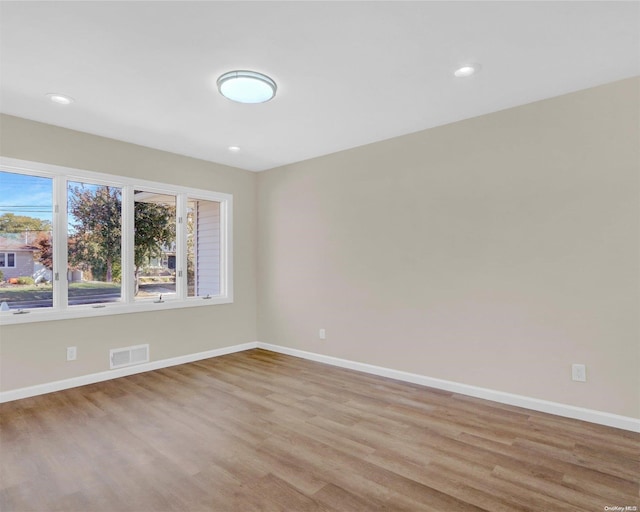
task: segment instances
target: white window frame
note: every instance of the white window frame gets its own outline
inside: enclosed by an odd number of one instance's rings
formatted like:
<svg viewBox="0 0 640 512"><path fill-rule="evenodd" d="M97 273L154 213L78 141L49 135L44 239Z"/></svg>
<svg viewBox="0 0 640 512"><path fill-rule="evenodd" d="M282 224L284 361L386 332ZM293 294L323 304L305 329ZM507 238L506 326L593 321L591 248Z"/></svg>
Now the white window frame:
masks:
<svg viewBox="0 0 640 512"><path fill-rule="evenodd" d="M4 265L0 266L0 269L5 268L16 268L16 253L13 251L2 251L0 254L3 254L4 258L3 259ZM13 260L14 264L12 265L8 265L9 259L8 257L11 253L13 256Z"/></svg>
<svg viewBox="0 0 640 512"><path fill-rule="evenodd" d="M0 325L120 314L190 307L214 306L233 302L233 226L232 222L233 196L229 194L96 172L10 158L0 156L1 171L50 178L53 184L53 202L54 206L52 227L54 244L53 248L54 266L53 307L24 309L29 314L17 314L17 309L0 313ZM111 303L87 305L68 305L68 288L64 278L67 274L67 181L83 182L118 187L122 189L122 284L120 301ZM176 196L176 216L178 220L176 228L176 294L159 302L154 300L136 299L134 295L134 191L140 189ZM219 295L211 297L187 297L186 223L187 197L220 202L220 228L221 244L220 257L221 287Z"/></svg>

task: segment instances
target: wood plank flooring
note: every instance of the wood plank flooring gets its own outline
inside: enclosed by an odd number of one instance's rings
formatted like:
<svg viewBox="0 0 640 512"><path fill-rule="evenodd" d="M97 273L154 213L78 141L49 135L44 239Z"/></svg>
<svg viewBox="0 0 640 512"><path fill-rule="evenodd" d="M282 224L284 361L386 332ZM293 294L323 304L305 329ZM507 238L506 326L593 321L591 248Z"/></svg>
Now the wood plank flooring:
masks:
<svg viewBox="0 0 640 512"><path fill-rule="evenodd" d="M351 371L262 350L252 350L0 405L0 511L120 512L173 511L243 512L260 511L434 511L605 511L607 507L639 507L640 434L562 418Z"/></svg>

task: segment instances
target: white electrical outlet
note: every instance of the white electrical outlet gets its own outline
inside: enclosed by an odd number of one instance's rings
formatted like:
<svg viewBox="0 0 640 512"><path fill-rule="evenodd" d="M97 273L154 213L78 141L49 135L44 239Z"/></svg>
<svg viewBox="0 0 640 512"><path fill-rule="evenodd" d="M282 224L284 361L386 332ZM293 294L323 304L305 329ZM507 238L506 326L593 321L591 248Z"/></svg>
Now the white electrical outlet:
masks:
<svg viewBox="0 0 640 512"><path fill-rule="evenodd" d="M75 347L67 347L67 361L73 361L77 359L77 347L73 346Z"/></svg>
<svg viewBox="0 0 640 512"><path fill-rule="evenodd" d="M326 339L326 330L324 328L320 328L322 329L319 329L319 339L324 340Z"/></svg>
<svg viewBox="0 0 640 512"><path fill-rule="evenodd" d="M586 382L586 366L583 364L572 364L572 380L582 382Z"/></svg>

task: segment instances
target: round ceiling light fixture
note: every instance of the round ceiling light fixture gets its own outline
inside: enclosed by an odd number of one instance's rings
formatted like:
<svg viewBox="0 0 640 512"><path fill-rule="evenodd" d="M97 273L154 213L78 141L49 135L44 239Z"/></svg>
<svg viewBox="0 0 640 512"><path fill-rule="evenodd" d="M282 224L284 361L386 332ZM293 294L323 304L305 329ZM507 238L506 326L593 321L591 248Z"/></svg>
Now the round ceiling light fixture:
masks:
<svg viewBox="0 0 640 512"><path fill-rule="evenodd" d="M225 97L235 102L252 104L259 103L263 103L272 99L276 95L277 86L274 80L263 74L252 71L239 70L225 73L218 78L217 85L219 92Z"/></svg>
<svg viewBox="0 0 640 512"><path fill-rule="evenodd" d="M455 76L460 78L464 77L468 77L476 73L480 70L480 64L469 64L459 68L454 71Z"/></svg>
<svg viewBox="0 0 640 512"><path fill-rule="evenodd" d="M229 145L228 150L235 153L239 152L241 148L238 146L230 146Z"/></svg>
<svg viewBox="0 0 640 512"><path fill-rule="evenodd" d="M50 101L63 105L68 105L74 102L75 100L69 96L63 94L55 93L48 93L46 96L48 97Z"/></svg>

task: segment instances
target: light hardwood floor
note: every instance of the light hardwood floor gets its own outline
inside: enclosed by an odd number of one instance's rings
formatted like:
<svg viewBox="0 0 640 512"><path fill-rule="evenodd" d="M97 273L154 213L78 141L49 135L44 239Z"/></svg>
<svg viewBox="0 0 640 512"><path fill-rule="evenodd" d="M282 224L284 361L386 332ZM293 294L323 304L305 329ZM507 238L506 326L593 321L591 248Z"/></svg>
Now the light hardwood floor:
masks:
<svg viewBox="0 0 640 512"><path fill-rule="evenodd" d="M120 512L169 511L243 512L258 511L437 511L605 511L610 506L639 507L640 434L562 418L351 371L262 350L252 350L0 405L0 511Z"/></svg>

